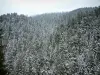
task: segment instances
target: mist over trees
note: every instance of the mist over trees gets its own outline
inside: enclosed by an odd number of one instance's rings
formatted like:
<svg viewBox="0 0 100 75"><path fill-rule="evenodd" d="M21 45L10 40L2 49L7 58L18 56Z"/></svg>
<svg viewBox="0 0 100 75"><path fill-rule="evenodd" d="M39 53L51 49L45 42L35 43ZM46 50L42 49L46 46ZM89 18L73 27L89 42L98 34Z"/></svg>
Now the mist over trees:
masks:
<svg viewBox="0 0 100 75"><path fill-rule="evenodd" d="M87 8L82 8L74 10L70 12L62 13L57 13L45 14L34 16L29 17L24 15L17 15L17 13L8 14L4 15L6 14L0 16L0 75L3 71L2 75L100 75L100 5L99 7Z"/></svg>

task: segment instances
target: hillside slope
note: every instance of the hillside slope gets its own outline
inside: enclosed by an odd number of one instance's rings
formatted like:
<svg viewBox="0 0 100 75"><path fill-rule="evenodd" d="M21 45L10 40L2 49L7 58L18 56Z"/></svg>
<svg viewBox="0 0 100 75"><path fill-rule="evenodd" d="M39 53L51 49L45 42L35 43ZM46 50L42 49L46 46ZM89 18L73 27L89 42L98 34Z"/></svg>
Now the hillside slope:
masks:
<svg viewBox="0 0 100 75"><path fill-rule="evenodd" d="M17 15L17 13L14 13L0 16L0 29L3 31L1 35L2 41L1 45L5 47L4 49L3 47L4 58L5 60L4 65L6 65L6 70L8 71L9 75L100 75L100 7L96 7L92 8L81 8L70 12L62 13L57 13L45 14L32 17L28 17L24 15Z"/></svg>

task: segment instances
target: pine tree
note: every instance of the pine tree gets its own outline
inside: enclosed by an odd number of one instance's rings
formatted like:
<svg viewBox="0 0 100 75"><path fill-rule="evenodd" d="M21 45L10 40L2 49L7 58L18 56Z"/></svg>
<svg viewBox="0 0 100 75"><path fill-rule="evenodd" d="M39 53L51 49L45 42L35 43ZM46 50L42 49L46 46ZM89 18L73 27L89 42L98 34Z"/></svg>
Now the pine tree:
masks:
<svg viewBox="0 0 100 75"><path fill-rule="evenodd" d="M0 29L0 74L2 75L6 75L7 71L5 70L4 59L4 55L3 50L4 46L2 44L2 37L3 31L4 30Z"/></svg>

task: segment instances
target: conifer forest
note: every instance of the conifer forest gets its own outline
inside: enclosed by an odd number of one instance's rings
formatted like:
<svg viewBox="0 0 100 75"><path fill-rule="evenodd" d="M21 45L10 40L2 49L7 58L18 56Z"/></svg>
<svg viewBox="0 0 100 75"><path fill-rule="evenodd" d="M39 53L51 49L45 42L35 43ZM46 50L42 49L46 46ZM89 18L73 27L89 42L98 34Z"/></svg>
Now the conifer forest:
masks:
<svg viewBox="0 0 100 75"><path fill-rule="evenodd" d="M96 7L88 7L76 9L72 11L68 12L54 13L47 13L39 15L34 16L30 16L22 15L24 14L19 15L16 13L11 13L0 15L0 75L100 75L100 6Z"/></svg>

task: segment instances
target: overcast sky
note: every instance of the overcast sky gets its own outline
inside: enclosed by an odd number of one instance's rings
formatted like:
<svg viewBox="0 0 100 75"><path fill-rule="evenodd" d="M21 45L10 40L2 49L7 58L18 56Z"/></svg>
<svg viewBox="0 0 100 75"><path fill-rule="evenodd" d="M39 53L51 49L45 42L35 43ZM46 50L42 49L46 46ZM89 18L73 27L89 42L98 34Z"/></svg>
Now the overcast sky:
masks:
<svg viewBox="0 0 100 75"><path fill-rule="evenodd" d="M0 0L0 15L8 13L12 13L15 12L19 14L23 14L31 16L29 15L35 15L45 13L58 12L67 11L71 11L71 10L83 7L90 7L99 6L100 4L100 0Z"/></svg>

